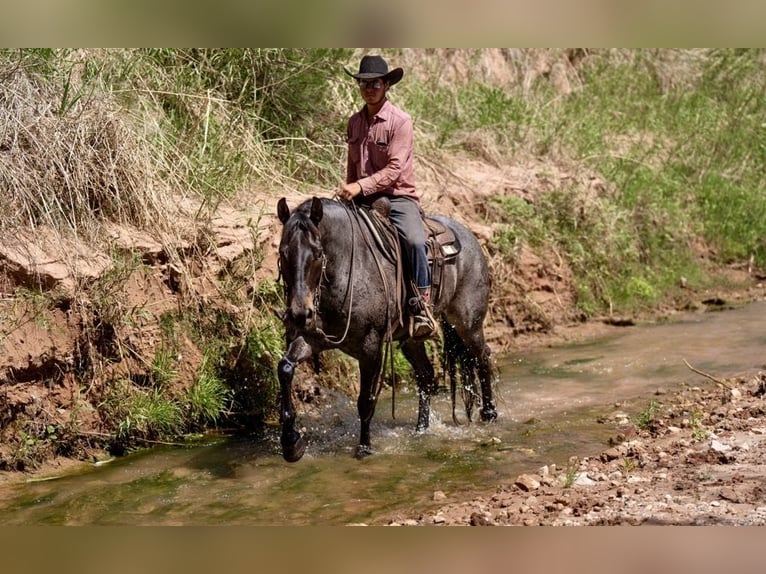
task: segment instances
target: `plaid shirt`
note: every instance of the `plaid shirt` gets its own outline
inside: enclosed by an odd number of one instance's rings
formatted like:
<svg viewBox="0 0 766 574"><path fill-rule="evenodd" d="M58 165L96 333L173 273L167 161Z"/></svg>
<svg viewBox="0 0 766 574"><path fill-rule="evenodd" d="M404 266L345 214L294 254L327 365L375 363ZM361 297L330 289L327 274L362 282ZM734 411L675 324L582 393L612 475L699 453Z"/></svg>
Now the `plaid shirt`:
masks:
<svg viewBox="0 0 766 574"><path fill-rule="evenodd" d="M366 105L349 119L347 130L348 153L346 183L358 182L365 197L377 194L408 196L418 201L413 174L413 124L410 115L386 101L370 123L367 118Z"/></svg>

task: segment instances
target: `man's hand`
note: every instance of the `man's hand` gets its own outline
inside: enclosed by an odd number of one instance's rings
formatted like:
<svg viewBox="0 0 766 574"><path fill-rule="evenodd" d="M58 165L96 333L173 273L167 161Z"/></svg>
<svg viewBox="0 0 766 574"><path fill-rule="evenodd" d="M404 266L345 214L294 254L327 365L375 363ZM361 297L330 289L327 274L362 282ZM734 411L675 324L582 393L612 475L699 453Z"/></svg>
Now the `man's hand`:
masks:
<svg viewBox="0 0 766 574"><path fill-rule="evenodd" d="M351 201L351 200L362 192L362 189L360 184L356 182L351 183L342 185L337 193L340 198L347 201Z"/></svg>

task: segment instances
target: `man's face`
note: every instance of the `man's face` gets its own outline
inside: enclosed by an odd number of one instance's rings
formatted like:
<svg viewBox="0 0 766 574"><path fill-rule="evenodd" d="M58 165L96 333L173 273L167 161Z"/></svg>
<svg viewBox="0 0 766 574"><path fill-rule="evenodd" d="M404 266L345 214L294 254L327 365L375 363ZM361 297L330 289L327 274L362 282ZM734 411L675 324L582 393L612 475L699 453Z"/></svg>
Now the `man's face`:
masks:
<svg viewBox="0 0 766 574"><path fill-rule="evenodd" d="M358 80L361 94L366 104L373 106L380 103L385 96L386 91L389 84L381 79L374 79L372 80Z"/></svg>

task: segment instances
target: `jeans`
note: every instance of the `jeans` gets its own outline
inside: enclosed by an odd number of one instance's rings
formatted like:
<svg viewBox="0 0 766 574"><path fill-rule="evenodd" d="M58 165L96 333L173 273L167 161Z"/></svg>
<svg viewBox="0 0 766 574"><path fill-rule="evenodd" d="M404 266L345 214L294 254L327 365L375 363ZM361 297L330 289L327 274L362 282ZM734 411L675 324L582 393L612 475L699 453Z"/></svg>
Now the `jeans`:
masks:
<svg viewBox="0 0 766 574"><path fill-rule="evenodd" d="M409 276L417 288L422 289L428 288L431 284L430 271L428 264L426 248L426 236L420 206L415 200L405 197L389 196L391 206L390 219L399 232L401 246L405 261L409 266Z"/></svg>

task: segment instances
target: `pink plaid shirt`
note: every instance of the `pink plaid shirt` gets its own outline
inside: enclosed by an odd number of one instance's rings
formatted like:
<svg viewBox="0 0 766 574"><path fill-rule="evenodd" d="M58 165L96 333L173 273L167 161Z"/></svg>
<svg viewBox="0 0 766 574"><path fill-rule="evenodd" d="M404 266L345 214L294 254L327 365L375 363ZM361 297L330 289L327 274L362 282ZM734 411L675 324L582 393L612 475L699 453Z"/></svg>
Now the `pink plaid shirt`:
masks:
<svg viewBox="0 0 766 574"><path fill-rule="evenodd" d="M416 193L413 172L413 126L411 116L387 101L368 124L366 106L349 119L347 130L348 153L346 183L359 182L364 197L379 193L401 196L409 196L419 202L419 198Z"/></svg>

